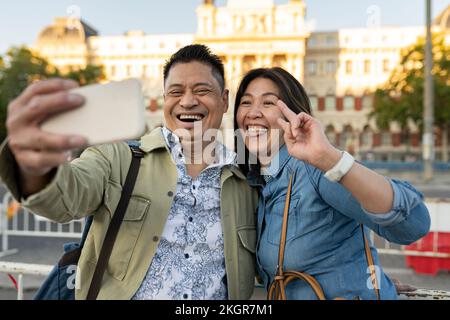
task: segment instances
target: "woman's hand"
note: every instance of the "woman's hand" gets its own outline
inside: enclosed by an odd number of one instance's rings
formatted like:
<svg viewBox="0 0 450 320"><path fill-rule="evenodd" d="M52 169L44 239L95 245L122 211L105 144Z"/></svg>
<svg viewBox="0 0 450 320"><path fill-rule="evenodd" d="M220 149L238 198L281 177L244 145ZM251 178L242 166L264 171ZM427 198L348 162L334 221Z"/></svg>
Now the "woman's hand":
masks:
<svg viewBox="0 0 450 320"><path fill-rule="evenodd" d="M299 114L295 114L292 110L289 109L283 101L278 100L277 104L286 119L278 119L278 123L284 129L284 138L289 154L297 159L305 161L325 172L332 168L338 162L342 155L340 151L331 145L325 134L322 126L318 120L303 112Z"/></svg>

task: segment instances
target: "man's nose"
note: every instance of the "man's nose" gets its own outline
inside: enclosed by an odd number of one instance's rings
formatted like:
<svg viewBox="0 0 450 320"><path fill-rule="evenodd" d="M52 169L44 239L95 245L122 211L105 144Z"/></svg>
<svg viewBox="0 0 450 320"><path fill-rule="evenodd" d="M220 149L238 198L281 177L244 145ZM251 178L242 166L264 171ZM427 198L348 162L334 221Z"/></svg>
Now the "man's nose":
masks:
<svg viewBox="0 0 450 320"><path fill-rule="evenodd" d="M198 101L196 97L192 92L188 91L186 92L185 92L181 98L180 103L181 106L185 108L190 108L194 107L198 105Z"/></svg>

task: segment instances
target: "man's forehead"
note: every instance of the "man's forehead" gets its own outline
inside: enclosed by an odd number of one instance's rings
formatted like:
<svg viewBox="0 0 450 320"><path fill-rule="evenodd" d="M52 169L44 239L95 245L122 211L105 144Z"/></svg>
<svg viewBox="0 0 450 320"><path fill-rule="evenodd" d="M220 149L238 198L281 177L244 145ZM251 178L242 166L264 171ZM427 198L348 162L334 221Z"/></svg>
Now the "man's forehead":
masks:
<svg viewBox="0 0 450 320"><path fill-rule="evenodd" d="M195 61L187 63L178 63L172 66L168 74L166 81L166 86L179 85L188 85L206 84L212 86L218 84L213 74L213 71L211 66Z"/></svg>

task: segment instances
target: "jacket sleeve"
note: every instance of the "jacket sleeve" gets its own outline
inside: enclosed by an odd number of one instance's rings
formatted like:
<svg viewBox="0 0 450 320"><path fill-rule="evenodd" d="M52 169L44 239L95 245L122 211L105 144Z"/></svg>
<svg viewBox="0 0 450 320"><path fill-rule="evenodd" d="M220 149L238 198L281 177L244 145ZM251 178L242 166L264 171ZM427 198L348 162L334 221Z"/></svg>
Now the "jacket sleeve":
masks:
<svg viewBox="0 0 450 320"><path fill-rule="evenodd" d="M311 181L322 199L337 211L365 225L390 242L401 244L409 244L414 242L424 236L429 232L430 224L430 218L428 210L423 201L423 195L408 182L392 179L388 179L393 189L394 195L394 199L392 208L389 212L382 214L376 214L366 211L347 189L338 183L332 182L325 178L321 171L311 166L306 165L308 174Z"/></svg>
<svg viewBox="0 0 450 320"><path fill-rule="evenodd" d="M21 194L17 179L18 174L17 164L6 142L0 150L0 175L7 188L16 200L20 201L23 206L36 214L60 223L64 223L90 215L101 205L105 188L111 171L111 165L109 159L113 149L111 145L106 145L98 147L85 149L81 157L69 163L67 163L58 167L55 177L43 190L24 199Z"/></svg>

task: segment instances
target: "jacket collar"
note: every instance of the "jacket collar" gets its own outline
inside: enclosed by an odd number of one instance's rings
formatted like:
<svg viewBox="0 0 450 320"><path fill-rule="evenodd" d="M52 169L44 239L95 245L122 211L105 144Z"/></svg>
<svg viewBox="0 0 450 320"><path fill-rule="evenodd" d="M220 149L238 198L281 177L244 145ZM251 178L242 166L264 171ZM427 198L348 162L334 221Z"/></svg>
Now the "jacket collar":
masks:
<svg viewBox="0 0 450 320"><path fill-rule="evenodd" d="M146 153L149 153L155 150L165 148L167 149L167 145L163 135L160 127L157 127L148 134L142 137L140 141L140 149Z"/></svg>

